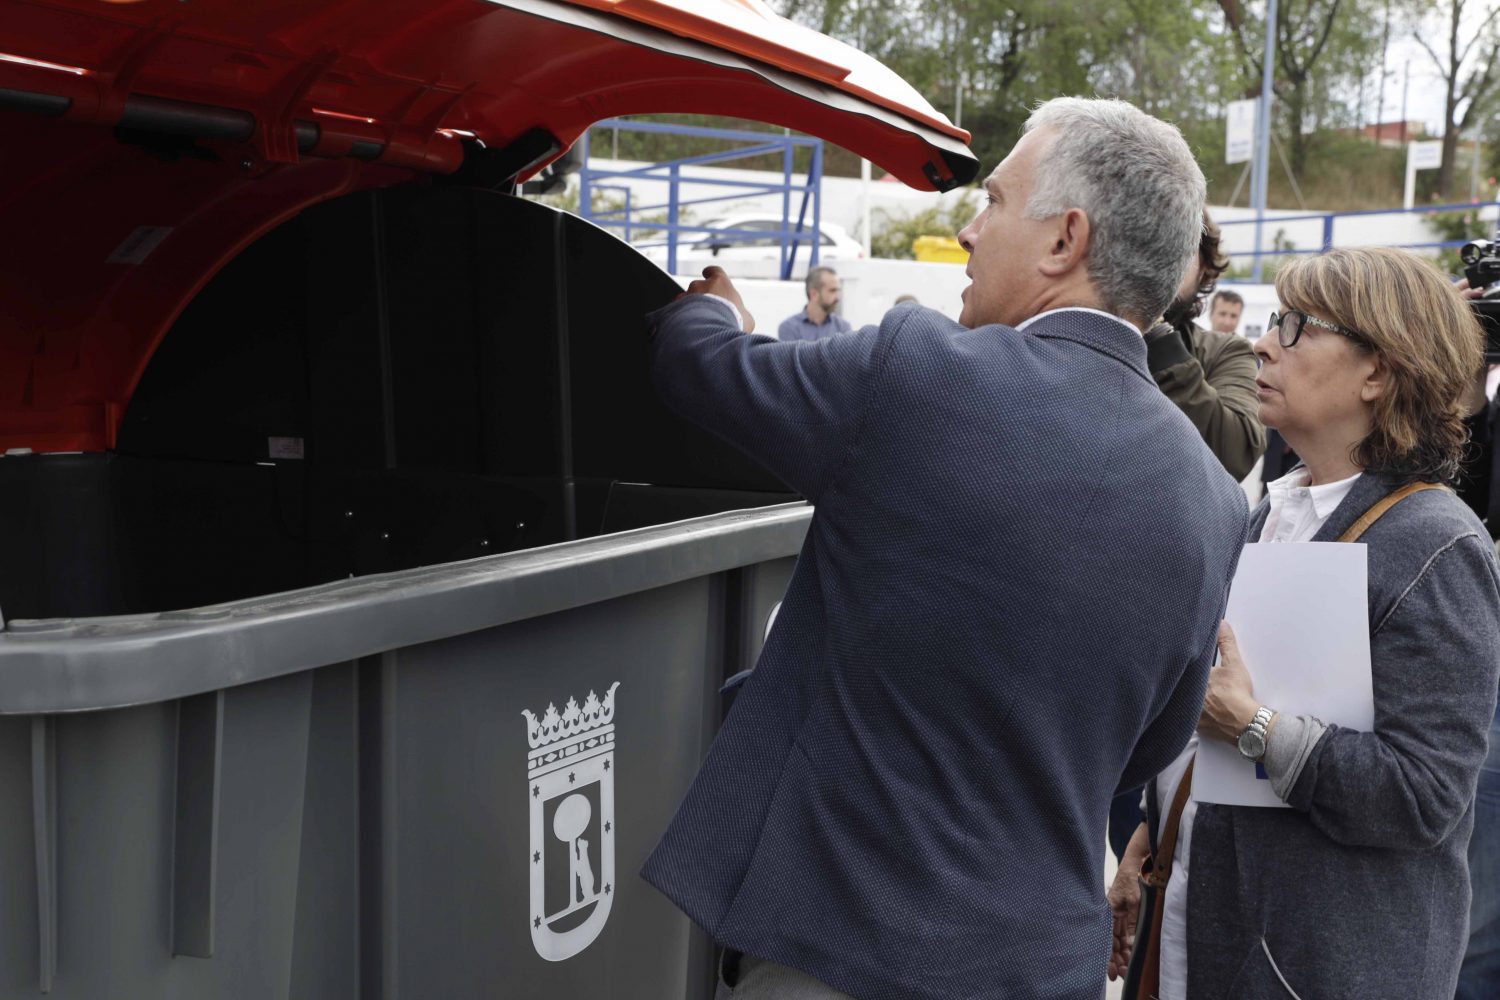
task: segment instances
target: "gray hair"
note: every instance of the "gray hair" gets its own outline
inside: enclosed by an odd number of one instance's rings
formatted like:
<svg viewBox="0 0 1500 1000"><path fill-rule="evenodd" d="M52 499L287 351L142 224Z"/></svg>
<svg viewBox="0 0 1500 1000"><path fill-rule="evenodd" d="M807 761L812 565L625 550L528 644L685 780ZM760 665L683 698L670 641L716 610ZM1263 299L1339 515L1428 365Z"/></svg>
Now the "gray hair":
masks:
<svg viewBox="0 0 1500 1000"><path fill-rule="evenodd" d="M809 268L805 280L805 288L806 294L810 295L816 290L820 290L823 274L836 275L834 268L822 265Z"/></svg>
<svg viewBox="0 0 1500 1000"><path fill-rule="evenodd" d="M1104 310L1147 324L1162 314L1173 298L1199 248L1207 182L1179 130L1121 100L1062 97L1040 104L1026 122L1023 133L1050 127L1056 135L1035 172L1035 186L1023 213L1030 219L1048 219L1078 207L1088 216L1091 235L1087 268Z"/></svg>

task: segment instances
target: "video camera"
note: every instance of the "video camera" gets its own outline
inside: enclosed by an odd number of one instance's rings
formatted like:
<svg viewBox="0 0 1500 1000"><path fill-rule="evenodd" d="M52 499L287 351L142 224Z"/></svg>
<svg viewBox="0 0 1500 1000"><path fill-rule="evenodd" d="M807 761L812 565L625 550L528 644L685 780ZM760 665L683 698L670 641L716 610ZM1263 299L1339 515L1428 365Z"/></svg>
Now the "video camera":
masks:
<svg viewBox="0 0 1500 1000"><path fill-rule="evenodd" d="M1500 246L1488 239L1477 239L1464 244L1458 252L1465 266L1465 275L1471 288L1485 289L1483 297L1471 302L1485 332L1485 359L1491 363L1500 362Z"/></svg>

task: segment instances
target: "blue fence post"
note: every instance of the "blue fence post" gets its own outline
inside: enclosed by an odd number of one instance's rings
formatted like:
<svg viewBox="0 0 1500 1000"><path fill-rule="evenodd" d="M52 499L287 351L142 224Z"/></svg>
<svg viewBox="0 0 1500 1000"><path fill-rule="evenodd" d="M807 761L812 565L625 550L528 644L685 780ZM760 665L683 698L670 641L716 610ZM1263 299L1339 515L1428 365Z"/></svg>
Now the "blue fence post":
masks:
<svg viewBox="0 0 1500 1000"><path fill-rule="evenodd" d="M677 239L679 220L679 193L680 171L679 165L674 163L669 170L668 221L668 238L667 271L672 274L677 274Z"/></svg>
<svg viewBox="0 0 1500 1000"><path fill-rule="evenodd" d="M579 215L586 220L593 221L591 201L591 179L588 165L590 161L590 135L586 129L580 140L583 144L582 157L583 168L579 173Z"/></svg>
<svg viewBox="0 0 1500 1000"><path fill-rule="evenodd" d="M783 198L782 223L782 232L779 240L780 254L781 280L790 280L791 260L788 251L789 235L787 231L790 212L790 199L794 161L794 148L789 145L784 148L783 155L784 176L782 194Z"/></svg>
<svg viewBox="0 0 1500 1000"><path fill-rule="evenodd" d="M720 139L741 145L737 147L643 166L596 168L586 162L580 173L580 215L602 227L623 231L626 241L642 236L644 231L665 230L664 238L640 244L643 249L665 247L666 267L675 273L681 265L677 250L681 232L706 232L706 227L685 222L686 206L738 200L749 195L782 195L782 224L777 236L782 273L788 275L795 267L798 246L814 237L821 243L821 174L824 162L822 141L810 137L643 122L607 118L593 127ZM781 183L695 176L694 185L737 190L735 194L684 197L680 191L682 167L721 163L781 153L783 172ZM796 149L808 146L812 163L807 185L796 185L802 192L800 213L795 228L789 224L790 200L794 183ZM600 183L605 179L644 181L668 184L668 198L664 203L634 197L629 185ZM624 192L623 218L621 209L596 210L591 199L607 189ZM724 240L761 242L770 236L765 231L721 227ZM633 213L666 210L666 220L650 223L635 219ZM808 202L813 201L818 232L811 238L806 226ZM818 255L818 243L813 243L813 255Z"/></svg>
<svg viewBox="0 0 1500 1000"><path fill-rule="evenodd" d="M813 191L813 233L811 242L810 265L815 267L820 263L821 231L821 178L823 149L821 144L814 147L809 173L808 182Z"/></svg>
<svg viewBox="0 0 1500 1000"><path fill-rule="evenodd" d="M1333 248L1333 235L1335 214L1331 213L1324 216L1323 224L1322 249L1325 253Z"/></svg>

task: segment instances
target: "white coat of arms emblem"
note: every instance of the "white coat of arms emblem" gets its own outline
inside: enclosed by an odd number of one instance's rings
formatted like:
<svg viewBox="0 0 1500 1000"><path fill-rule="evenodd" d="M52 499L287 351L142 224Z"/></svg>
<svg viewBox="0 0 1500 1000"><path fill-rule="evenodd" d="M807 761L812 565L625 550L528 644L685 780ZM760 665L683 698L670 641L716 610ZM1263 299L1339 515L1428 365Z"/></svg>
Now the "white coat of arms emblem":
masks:
<svg viewBox="0 0 1500 1000"><path fill-rule="evenodd" d="M547 961L561 961L577 955L597 938L609 915L615 890L615 823L614 794L616 681L600 700L591 690L581 707L571 696L561 713L551 703L540 718L524 709L529 747L528 766L530 905L528 920L536 952Z"/></svg>

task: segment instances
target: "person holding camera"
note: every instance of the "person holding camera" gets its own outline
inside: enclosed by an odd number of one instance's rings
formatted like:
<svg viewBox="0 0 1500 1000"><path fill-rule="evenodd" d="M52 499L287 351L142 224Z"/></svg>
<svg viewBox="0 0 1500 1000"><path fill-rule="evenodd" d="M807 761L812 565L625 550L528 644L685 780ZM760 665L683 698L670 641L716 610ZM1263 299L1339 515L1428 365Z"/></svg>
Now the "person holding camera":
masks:
<svg viewBox="0 0 1500 1000"><path fill-rule="evenodd" d="M1459 976L1455 1000L1489 1000L1500 995L1500 712L1491 723L1488 755L1480 773L1476 792L1474 828L1467 851L1472 893L1468 942ZM1492 363L1500 361L1500 350L1496 350L1500 323L1487 306L1500 303L1496 297L1482 303L1488 281L1495 279L1485 272L1500 267L1500 257L1490 241L1477 240L1463 248L1467 273L1457 286L1472 303L1486 329L1486 364L1475 376L1464 404L1470 436L1470 456L1457 490L1478 516L1484 519L1492 537L1500 536L1500 490L1493 481L1498 469L1493 457L1496 434L1495 422L1500 410L1486 389Z"/></svg>
<svg viewBox="0 0 1500 1000"><path fill-rule="evenodd" d="M1462 247L1462 254L1478 258L1465 269L1465 275L1455 286L1470 303L1485 332L1485 361L1474 377L1463 401L1470 446L1461 476L1456 486L1459 494L1488 527L1492 538L1500 538L1500 485L1493 482L1500 469L1493 460L1496 417L1500 410L1492 399L1487 385L1491 371L1500 361L1500 286L1488 287L1487 283L1492 280L1485 271L1489 262L1500 265L1500 251L1489 240L1476 240Z"/></svg>
<svg viewBox="0 0 1500 1000"><path fill-rule="evenodd" d="M1185 276L1177 294L1158 322L1145 332L1148 368L1161 390L1183 411L1229 474L1239 481L1249 474L1266 446L1266 434L1257 416L1256 358L1248 341L1233 334L1204 329L1195 323L1222 273L1228 268L1228 258L1219 252L1220 230L1205 210L1197 260Z"/></svg>
<svg viewBox="0 0 1500 1000"><path fill-rule="evenodd" d="M1473 313L1429 263L1401 250L1357 247L1294 260L1278 273L1276 291L1285 308L1256 343L1261 421L1281 432L1304 462L1272 486L1252 517L1251 537L1262 543L1358 540L1368 546L1369 638L1375 708L1372 732L1357 732L1299 713L1297 704L1261 704L1230 628L1219 633L1220 662L1211 673L1197 739L1226 741L1261 766L1287 810L1190 803L1194 744L1147 787L1151 821L1137 830L1108 898L1116 917L1112 977L1131 967L1126 996L1172 1000L1283 996L1450 1000L1467 940L1469 877L1466 850L1475 820L1474 800L1500 679L1500 564L1482 524L1446 484L1456 478L1466 443L1461 401L1481 358L1481 334ZM1136 941L1141 867L1158 847L1150 868L1162 919Z"/></svg>

